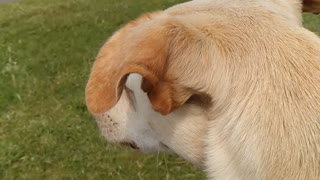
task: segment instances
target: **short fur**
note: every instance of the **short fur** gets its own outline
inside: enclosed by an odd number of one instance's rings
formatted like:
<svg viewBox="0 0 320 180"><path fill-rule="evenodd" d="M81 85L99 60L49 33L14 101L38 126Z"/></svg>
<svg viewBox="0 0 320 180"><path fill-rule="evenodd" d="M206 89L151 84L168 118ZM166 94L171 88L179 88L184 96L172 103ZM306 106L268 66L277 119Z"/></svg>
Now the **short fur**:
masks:
<svg viewBox="0 0 320 180"><path fill-rule="evenodd" d="M90 111L97 116L114 107L121 96L127 76L131 73L138 73L145 77L141 87L147 93L153 109L164 115L177 112L193 97L199 95L210 96L211 102L206 106L200 106L208 118L208 132L204 138L206 146L203 152L208 177L218 179L311 179L319 179L320 173L320 39L313 33L301 27L301 15L298 1L232 0L215 1L211 0L199 0L178 5L161 12L146 15L130 23L115 34L111 38L101 50L92 72L86 91L87 104Z"/></svg>

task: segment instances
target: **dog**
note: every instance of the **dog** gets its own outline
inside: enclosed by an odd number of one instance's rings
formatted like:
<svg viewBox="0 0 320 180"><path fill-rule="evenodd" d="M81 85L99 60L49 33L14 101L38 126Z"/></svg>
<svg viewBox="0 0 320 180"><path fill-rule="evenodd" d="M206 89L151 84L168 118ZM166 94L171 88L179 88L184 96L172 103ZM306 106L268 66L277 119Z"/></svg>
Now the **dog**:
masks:
<svg viewBox="0 0 320 180"><path fill-rule="evenodd" d="M320 155L319 151L320 141L320 49L320 40L316 35L301 27L301 15L287 12L298 12L299 3L291 1L216 1L200 0L177 5L164 11L145 15L132 22L114 34L102 48L94 65L86 90L87 109L98 118L117 104L125 86L128 74L137 72L143 76L141 87L147 94L152 107L156 111L164 115L175 113L188 104L190 100L197 103L207 118L207 132L203 139L205 144L203 154L205 167L209 178L222 179L318 179L320 175ZM280 11L281 7L287 7L286 11Z"/></svg>

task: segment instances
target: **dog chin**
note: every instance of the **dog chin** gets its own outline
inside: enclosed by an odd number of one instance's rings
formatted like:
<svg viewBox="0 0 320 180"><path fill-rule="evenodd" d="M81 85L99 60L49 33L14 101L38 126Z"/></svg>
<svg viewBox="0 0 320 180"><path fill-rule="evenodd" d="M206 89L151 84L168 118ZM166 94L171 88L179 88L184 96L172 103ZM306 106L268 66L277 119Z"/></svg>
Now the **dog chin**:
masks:
<svg viewBox="0 0 320 180"><path fill-rule="evenodd" d="M143 147L141 148L141 152L146 153L152 153L150 154L157 153L172 153L171 149L167 146L161 143L160 142L159 146L155 147Z"/></svg>

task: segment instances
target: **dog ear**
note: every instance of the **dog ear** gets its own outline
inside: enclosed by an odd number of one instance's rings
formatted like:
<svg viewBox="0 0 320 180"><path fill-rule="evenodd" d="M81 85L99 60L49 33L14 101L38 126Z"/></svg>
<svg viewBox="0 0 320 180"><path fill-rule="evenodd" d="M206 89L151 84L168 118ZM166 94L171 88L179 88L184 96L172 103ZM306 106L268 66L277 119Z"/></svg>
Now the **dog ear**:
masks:
<svg viewBox="0 0 320 180"><path fill-rule="evenodd" d="M162 114L162 115L166 115L170 113L181 106L193 95L191 91L184 87L180 87L175 84L176 85L173 85L169 82L161 81L156 84L156 86L152 85L147 79L143 79L141 86L142 90L148 93L148 97L152 105L154 110Z"/></svg>
<svg viewBox="0 0 320 180"><path fill-rule="evenodd" d="M96 61L93 67L86 89L86 101L89 111L94 114L102 113L110 109L116 104L120 97L128 75L131 73L138 73L142 75L144 79L142 87L148 94L149 99L155 110L163 114L167 114L171 112L176 108L180 106L187 100L188 96L181 90L177 90L171 86L166 79L165 75L167 61L169 57L170 33L168 29L171 23L164 19L160 19L142 24L141 26L134 26L129 24L114 35L111 38L102 48L99 53Z"/></svg>
<svg viewBox="0 0 320 180"><path fill-rule="evenodd" d="M320 0L303 0L303 12L310 12L315 14L319 14L320 12Z"/></svg>

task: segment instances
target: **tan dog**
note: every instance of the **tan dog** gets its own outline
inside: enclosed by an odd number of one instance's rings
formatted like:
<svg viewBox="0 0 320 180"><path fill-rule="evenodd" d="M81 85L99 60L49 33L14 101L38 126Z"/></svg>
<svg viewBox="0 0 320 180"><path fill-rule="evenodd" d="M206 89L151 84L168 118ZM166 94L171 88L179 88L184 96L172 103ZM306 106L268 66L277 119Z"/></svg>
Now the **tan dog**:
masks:
<svg viewBox="0 0 320 180"><path fill-rule="evenodd" d="M320 49L320 41L317 36L301 27L297 13L279 12L276 7L284 5L286 1L275 1L281 4L263 1L234 1L195 1L175 6L163 12L144 16L129 24L114 35L102 49L94 66L87 88L87 104L90 111L97 116L114 106L120 97L127 75L133 72L140 73L145 79L141 87L146 91L153 108L163 114L168 114L186 103L190 99L201 100L203 95L210 97L211 102L199 101L209 118L209 125L204 156L209 177L219 179L318 179L320 175L320 136Z"/></svg>

